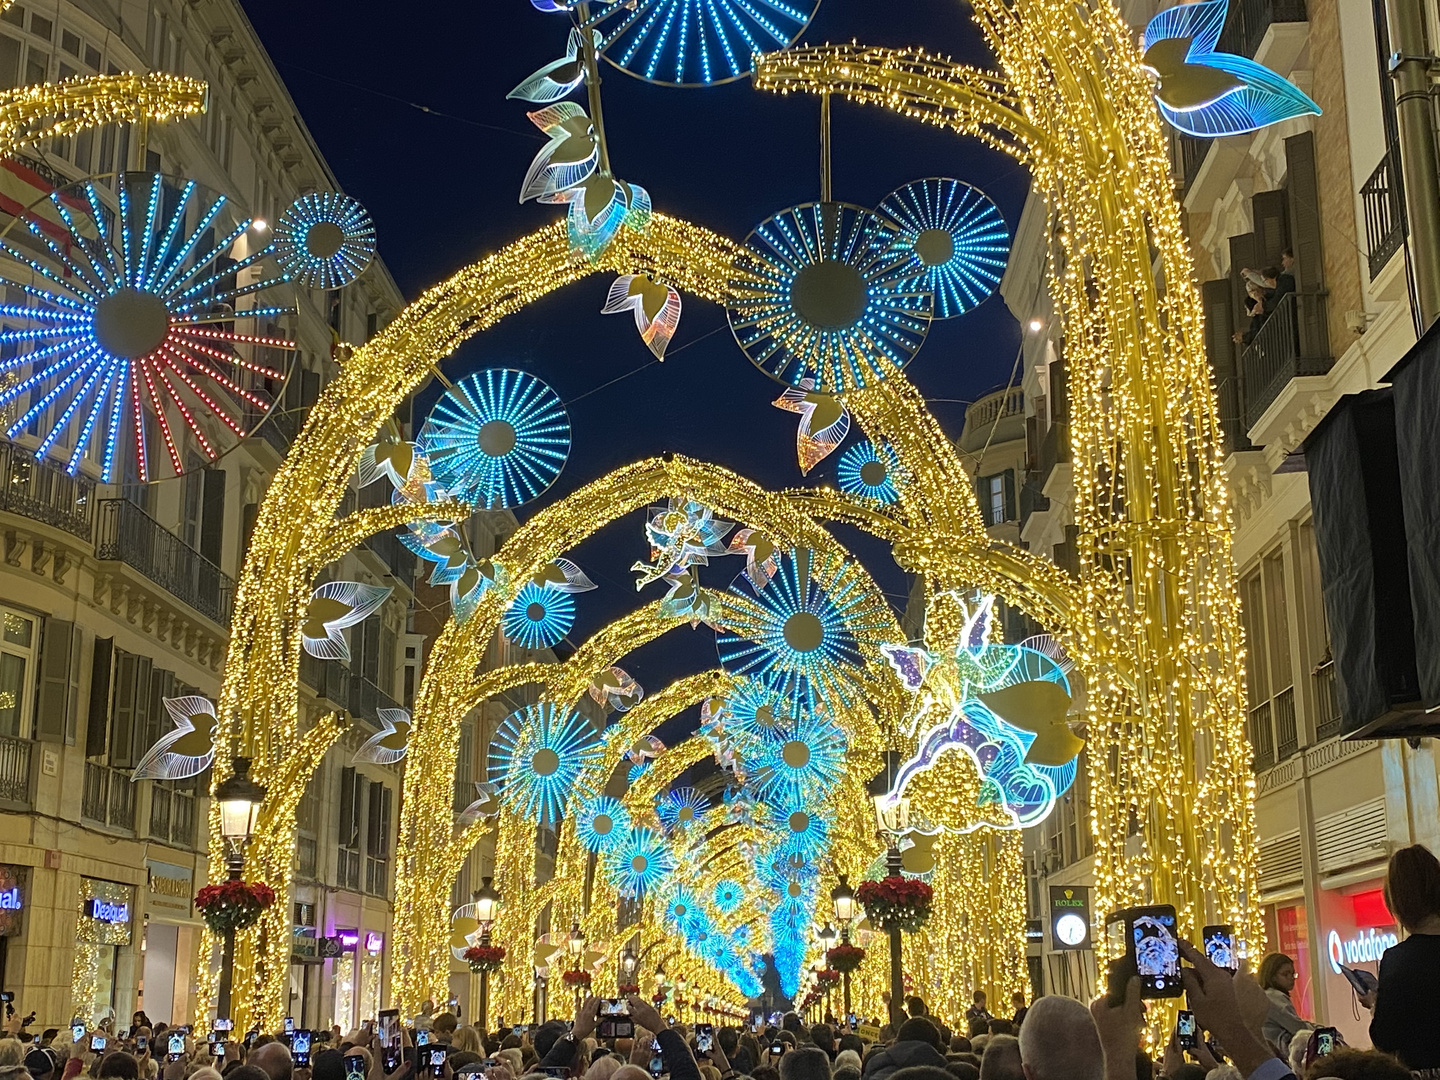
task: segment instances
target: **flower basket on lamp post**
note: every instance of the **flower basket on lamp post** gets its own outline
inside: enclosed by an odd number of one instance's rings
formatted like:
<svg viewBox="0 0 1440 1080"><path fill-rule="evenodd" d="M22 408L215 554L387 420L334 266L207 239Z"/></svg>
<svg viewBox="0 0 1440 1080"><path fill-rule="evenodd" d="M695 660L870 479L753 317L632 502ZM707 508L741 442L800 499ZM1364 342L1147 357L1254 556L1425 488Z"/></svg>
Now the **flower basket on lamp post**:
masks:
<svg viewBox="0 0 1440 1080"><path fill-rule="evenodd" d="M864 948L847 943L843 943L830 948L825 955L828 967L843 975L855 972L866 957L866 952Z"/></svg>
<svg viewBox="0 0 1440 1080"><path fill-rule="evenodd" d="M872 925L886 931L898 929L904 932L914 932L922 928L928 920L933 902L933 889L924 882L896 875L887 877L879 881L863 881L856 890L856 900L863 906Z"/></svg>
<svg viewBox="0 0 1440 1080"><path fill-rule="evenodd" d="M263 882L248 883L241 880L229 880L217 884L205 885L194 898L196 909L212 932L219 936L244 930L257 923L263 912L275 902L275 892Z"/></svg>
<svg viewBox="0 0 1440 1080"><path fill-rule="evenodd" d="M468 964L472 972L479 973L487 973L496 971L502 966L506 955L506 949L502 946L476 945L466 949L463 954L463 958Z"/></svg>

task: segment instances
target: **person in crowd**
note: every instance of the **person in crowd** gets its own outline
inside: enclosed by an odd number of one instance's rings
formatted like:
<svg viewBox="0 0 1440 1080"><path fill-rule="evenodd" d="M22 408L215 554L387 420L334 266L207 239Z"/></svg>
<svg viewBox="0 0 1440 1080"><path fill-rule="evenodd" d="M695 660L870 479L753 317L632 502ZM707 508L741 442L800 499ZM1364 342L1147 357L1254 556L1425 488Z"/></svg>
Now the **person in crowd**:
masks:
<svg viewBox="0 0 1440 1080"><path fill-rule="evenodd" d="M831 1058L825 1050L817 1046L804 1046L783 1055L779 1064L780 1080L831 1080Z"/></svg>
<svg viewBox="0 0 1440 1080"><path fill-rule="evenodd" d="M123 1051L111 1051L102 1057L94 1074L99 1080L140 1080L140 1065L135 1057Z"/></svg>
<svg viewBox="0 0 1440 1080"><path fill-rule="evenodd" d="M132 1035L140 1028L150 1029L153 1028L153 1023L143 1009L137 1011L132 1014Z"/></svg>
<svg viewBox="0 0 1440 1080"><path fill-rule="evenodd" d="M1028 1014L1024 992L1017 991L1012 994L1011 1001L1013 1011L1011 1021L1017 1031Z"/></svg>
<svg viewBox="0 0 1440 1080"><path fill-rule="evenodd" d="M1295 962L1290 956L1279 952L1268 954L1262 961L1259 972L1259 982L1270 1002L1270 1008L1263 1025L1262 1034L1274 1050L1283 1057L1287 1055L1291 1039L1301 1028L1312 1026L1299 1016L1291 999L1297 976Z"/></svg>
<svg viewBox="0 0 1440 1080"><path fill-rule="evenodd" d="M1001 1018L994 1018L989 1022L988 1029L988 1033L992 1035L1008 1035L1012 1036L1016 1034L1015 1026L1011 1021Z"/></svg>
<svg viewBox="0 0 1440 1080"><path fill-rule="evenodd" d="M812 1025L810 1032L811 1043L826 1054L833 1061L836 1051L833 1029L825 1024Z"/></svg>
<svg viewBox="0 0 1440 1080"><path fill-rule="evenodd" d="M590 1063L584 1075L584 1080L611 1080L615 1072L620 1068L622 1063L619 1058L612 1054L608 1054Z"/></svg>
<svg viewBox="0 0 1440 1080"><path fill-rule="evenodd" d="M929 1012L925 1002L920 996L913 995L905 998L905 1004L908 1015L912 1017L919 1016L928 1016Z"/></svg>
<svg viewBox="0 0 1440 1080"><path fill-rule="evenodd" d="M263 1046L259 1046L250 1053L246 1064L252 1065L264 1072L270 1080L291 1080L294 1069L292 1054L289 1047L284 1042L274 1041Z"/></svg>
<svg viewBox="0 0 1440 1080"><path fill-rule="evenodd" d="M1245 302L1249 321L1248 329L1232 333L1232 341L1238 344L1250 345L1267 319L1270 308L1267 297L1268 291L1264 285L1249 281L1246 286L1247 298Z"/></svg>
<svg viewBox="0 0 1440 1080"><path fill-rule="evenodd" d="M57 1076L59 1071L57 1054L53 1048L47 1045L41 1045L29 1051L25 1056L24 1065L32 1080L49 1080L53 1077Z"/></svg>
<svg viewBox="0 0 1440 1080"><path fill-rule="evenodd" d="M952 1060L947 1063L947 1071L957 1080L979 1080L980 1074L979 1066L968 1061Z"/></svg>
<svg viewBox="0 0 1440 1080"><path fill-rule="evenodd" d="M434 1017L431 1027L439 1042L453 1045L452 1039L458 1027L458 1019L454 1014L447 1011L441 1013Z"/></svg>
<svg viewBox="0 0 1440 1080"><path fill-rule="evenodd" d="M1320 1080L1324 1078L1341 1078L1345 1080L1413 1080L1425 1073L1414 1073L1396 1057L1379 1051L1364 1051L1352 1048L1340 1048L1329 1055L1316 1059L1305 1074L1306 1080Z"/></svg>
<svg viewBox="0 0 1440 1080"><path fill-rule="evenodd" d="M1101 1080L1104 1070L1104 1060L1095 1023L1088 1009L1075 999L1051 995L1039 998L1028 1011L1025 1024L1021 1026L1018 1045L1026 1080Z"/></svg>
<svg viewBox="0 0 1440 1080"><path fill-rule="evenodd" d="M946 1061L942 1053L938 1028L927 1017L913 1017L902 1024L893 1043L864 1061L863 1080L886 1080L894 1074L909 1067L924 1065L944 1069Z"/></svg>
<svg viewBox="0 0 1440 1080"><path fill-rule="evenodd" d="M980 1065L980 1080L1026 1080L1018 1040L1012 1035L991 1035Z"/></svg>
<svg viewBox="0 0 1440 1080"><path fill-rule="evenodd" d="M1411 1071L1440 1070L1440 1045L1436 1044L1434 1026L1436 1003L1440 998L1440 863L1424 845L1414 845L1397 850L1390 858L1384 889L1386 905L1407 933L1405 940L1386 950L1380 960L1378 987L1361 998L1361 1003L1374 1012L1368 1033L1375 1048L1395 1054Z"/></svg>
<svg viewBox="0 0 1440 1080"><path fill-rule="evenodd" d="M517 1045L501 1049L496 1056L499 1060L505 1063L515 1077L519 1077L522 1072L523 1055L518 1045L518 1036Z"/></svg>
<svg viewBox="0 0 1440 1080"><path fill-rule="evenodd" d="M989 1021L993 1018L988 1011L986 993L982 990L975 990L972 996L972 1003L965 1013L966 1020L973 1026L976 1021L983 1021L988 1028Z"/></svg>

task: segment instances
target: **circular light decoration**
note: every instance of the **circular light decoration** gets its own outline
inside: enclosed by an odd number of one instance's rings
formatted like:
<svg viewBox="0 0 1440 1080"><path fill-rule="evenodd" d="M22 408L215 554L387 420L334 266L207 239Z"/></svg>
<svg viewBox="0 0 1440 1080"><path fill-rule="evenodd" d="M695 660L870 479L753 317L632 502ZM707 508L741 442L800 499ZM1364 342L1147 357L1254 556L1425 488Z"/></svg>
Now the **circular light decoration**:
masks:
<svg viewBox="0 0 1440 1080"><path fill-rule="evenodd" d="M328 290L340 289L352 283L367 269L375 254L375 230L369 214L357 200L337 192L318 192L301 196L281 216L274 229L274 243L277 259L288 278L306 287Z"/></svg>
<svg viewBox="0 0 1440 1080"><path fill-rule="evenodd" d="M813 805L827 797L840 779L847 743L843 730L827 718L803 708L798 717L766 736L751 741L741 755L747 772L764 801L786 808L797 808L794 813L804 813L799 808ZM791 832L805 831L792 826Z"/></svg>
<svg viewBox="0 0 1440 1080"><path fill-rule="evenodd" d="M737 678L732 681L733 687L725 700L725 729L732 738L741 739L750 736L766 734L788 719L789 705L769 684L757 678Z"/></svg>
<svg viewBox="0 0 1440 1080"><path fill-rule="evenodd" d="M674 858L663 836L654 830L642 827L632 827L628 834L607 853L607 866L611 879L622 896L637 899L664 881L675 869Z"/></svg>
<svg viewBox="0 0 1440 1080"><path fill-rule="evenodd" d="M877 209L900 227L899 246L913 253L912 271L922 274L925 286L934 292L934 317L946 319L963 314L989 297L1001 281L1008 257L1010 237L1003 218L994 202L977 188L958 180L935 178L913 182L888 196Z"/></svg>
<svg viewBox="0 0 1440 1080"><path fill-rule="evenodd" d="M601 796L583 804L577 813L575 826L577 839L588 851L604 853L620 841L629 831L631 824L629 812L619 800L608 796Z"/></svg>
<svg viewBox="0 0 1440 1080"><path fill-rule="evenodd" d="M783 211L755 228L736 259L727 314L736 340L751 362L778 381L793 386L810 377L814 393L836 394L875 384L906 365L924 342L932 314L933 293L915 273L911 248L899 243L896 226L884 217L845 203L814 203Z"/></svg>
<svg viewBox="0 0 1440 1080"><path fill-rule="evenodd" d="M422 430L420 444L436 478L450 494L489 510L514 508L540 495L553 483L566 462L571 442L570 420L559 398L550 387L530 374L510 369L490 369L470 375L453 386L437 401Z"/></svg>
<svg viewBox="0 0 1440 1080"><path fill-rule="evenodd" d="M898 501L899 457L889 443L867 440L853 445L842 454L837 466L837 475L841 489L846 494L874 499L884 504L891 504Z"/></svg>
<svg viewBox="0 0 1440 1080"><path fill-rule="evenodd" d="M779 838L771 853L772 872L792 876L811 864L813 859L829 844L830 822L821 812L818 800L803 801L781 801L769 807L769 825L771 832Z"/></svg>
<svg viewBox="0 0 1440 1080"><path fill-rule="evenodd" d="M265 419L287 374L295 344L281 336L275 321L295 311L265 295L286 282L263 245L224 195L206 193L198 183L145 173L123 173L112 189L87 180L53 192L18 214L0 241L0 272L20 301L0 308L8 326L0 340L17 352L0 363L0 430L9 440L36 433L35 458L53 457L74 476L87 461L105 482L151 482L207 466L257 428Z"/></svg>
<svg viewBox="0 0 1440 1080"><path fill-rule="evenodd" d="M503 614L501 626L505 638L521 648L532 649L550 648L559 643L573 627L576 607L573 595L526 582Z"/></svg>
<svg viewBox="0 0 1440 1080"><path fill-rule="evenodd" d="M663 826L668 830L689 826L699 820L710 808L710 803L706 796L692 787L686 787L668 791L656 801L656 813Z"/></svg>
<svg viewBox="0 0 1440 1080"><path fill-rule="evenodd" d="M855 564L817 554L808 548L787 551L770 583L758 591L744 574L735 578L726 596L723 628L717 631L717 648L721 665L733 675L758 677L783 698L791 719L799 709L814 709L822 702L849 704L861 696L857 675L867 652L874 652L888 617L884 602L863 580Z"/></svg>
<svg viewBox="0 0 1440 1080"><path fill-rule="evenodd" d="M512 712L498 727L489 752L489 779L499 787L501 799L511 811L527 819L550 825L557 821L567 800L592 798L596 794L582 777L603 755L602 743L588 722L575 711L546 701Z"/></svg>
<svg viewBox="0 0 1440 1080"><path fill-rule="evenodd" d="M699 901L691 889L683 885L674 887L665 905L665 916L678 925L682 923L700 910Z"/></svg>
<svg viewBox="0 0 1440 1080"><path fill-rule="evenodd" d="M713 899L715 908L723 914L730 914L737 910L743 902L744 896L743 888L739 882L732 879L726 879L717 883L714 888Z"/></svg>
<svg viewBox="0 0 1440 1080"><path fill-rule="evenodd" d="M753 72L753 55L783 49L797 40L817 11L820 0L704 0L600 0L592 5L589 25L601 31L601 54L615 66L646 81L677 86L709 86L742 78ZM552 6L556 0L540 0Z"/></svg>

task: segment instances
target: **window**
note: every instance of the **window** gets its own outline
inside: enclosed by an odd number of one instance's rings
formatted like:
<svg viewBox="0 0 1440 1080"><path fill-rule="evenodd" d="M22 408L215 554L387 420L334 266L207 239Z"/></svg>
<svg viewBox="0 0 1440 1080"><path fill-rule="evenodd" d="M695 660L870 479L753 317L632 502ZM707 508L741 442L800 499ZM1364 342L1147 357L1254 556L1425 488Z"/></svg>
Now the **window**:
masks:
<svg viewBox="0 0 1440 1080"><path fill-rule="evenodd" d="M359 892L360 866L361 818L364 780L353 767L344 767L341 774L340 809L338 833L337 887Z"/></svg>
<svg viewBox="0 0 1440 1080"><path fill-rule="evenodd" d="M33 700L39 627L36 618L0 606L0 735L21 738L29 738L30 712Z"/></svg>
<svg viewBox="0 0 1440 1080"><path fill-rule="evenodd" d="M977 480L977 497L982 517L986 526L992 526L1016 520L1015 505L1014 473L1006 469L1004 472L982 477Z"/></svg>
<svg viewBox="0 0 1440 1080"><path fill-rule="evenodd" d="M382 782L370 782L368 795L366 881L365 890L368 894L382 897L387 895L389 886L388 863L392 805L392 790Z"/></svg>

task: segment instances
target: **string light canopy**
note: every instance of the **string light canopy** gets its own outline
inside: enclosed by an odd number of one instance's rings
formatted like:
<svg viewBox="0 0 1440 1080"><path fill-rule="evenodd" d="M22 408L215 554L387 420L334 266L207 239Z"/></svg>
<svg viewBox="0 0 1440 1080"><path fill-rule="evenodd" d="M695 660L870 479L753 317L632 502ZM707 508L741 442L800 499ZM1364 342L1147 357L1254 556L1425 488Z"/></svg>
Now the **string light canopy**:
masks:
<svg viewBox="0 0 1440 1080"><path fill-rule="evenodd" d="M556 823L568 799L594 797L595 792L588 787L587 773L604 752L596 733L579 713L550 702L540 702L511 713L497 728L489 753L489 777L499 788L501 798L515 814L543 825Z"/></svg>
<svg viewBox="0 0 1440 1080"><path fill-rule="evenodd" d="M437 401L422 430L420 443L436 478L449 493L487 510L510 509L536 498L552 484L565 464L571 444L570 420L559 398L547 384L527 373L510 369L490 369L470 375L453 386Z"/></svg>
<svg viewBox="0 0 1440 1080"><path fill-rule="evenodd" d="M294 344L276 331L274 322L294 309L258 299L286 281L270 259L272 248L254 243L250 218L235 215L227 197L204 192L196 181L171 180L161 174L125 173L117 177L114 190L89 180L56 191L23 212L0 243L0 273L27 296L28 304L0 306L0 316L25 327L0 333L0 341L22 350L0 363L0 376L8 376L0 404L17 414L4 435L13 440L35 424L40 434L35 456L57 458L73 476L88 456L105 482L161 480L209 464L259 426L273 404L273 388L286 379Z"/></svg>
<svg viewBox="0 0 1440 1080"><path fill-rule="evenodd" d="M933 178L913 182L890 194L880 205L877 211L892 220L900 229L899 244L913 252L913 265L934 295L934 318L950 319L975 307L993 293L1003 275L1009 252L1009 232L997 206L979 188L955 179Z"/></svg>
<svg viewBox="0 0 1440 1080"><path fill-rule="evenodd" d="M559 643L573 627L576 607L573 595L527 582L518 592L502 618L501 630L506 638L521 648L532 649L550 648Z"/></svg>
<svg viewBox="0 0 1440 1080"><path fill-rule="evenodd" d="M837 466L837 477L842 491L849 495L873 499L883 504L893 504L899 500L899 457L887 443L867 440L851 446L842 454Z"/></svg>
<svg viewBox="0 0 1440 1080"><path fill-rule="evenodd" d="M751 362L778 381L795 387L811 379L810 390L831 394L864 388L901 369L916 355L927 334L935 300L929 286L915 275L912 250L900 241L897 227L885 217L849 204L829 202L803 205L778 213L752 231L735 263L727 312L735 338Z"/></svg>
<svg viewBox="0 0 1440 1080"><path fill-rule="evenodd" d="M281 216L275 227L274 242L277 260L288 278L306 287L328 290L340 289L354 282L368 268L375 254L375 229L368 213L357 200L337 192L318 192L301 196Z"/></svg>

